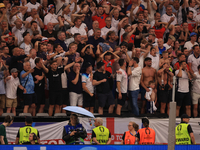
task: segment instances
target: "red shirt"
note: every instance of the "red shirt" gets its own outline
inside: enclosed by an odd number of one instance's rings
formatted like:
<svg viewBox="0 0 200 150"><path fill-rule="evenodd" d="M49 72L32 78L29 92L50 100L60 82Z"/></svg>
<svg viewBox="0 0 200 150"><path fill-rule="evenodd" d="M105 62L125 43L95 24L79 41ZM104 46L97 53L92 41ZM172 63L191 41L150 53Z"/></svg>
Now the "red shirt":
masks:
<svg viewBox="0 0 200 150"><path fill-rule="evenodd" d="M154 25L153 27L155 30L156 38L159 38L157 39L162 38L163 38L163 36L166 30L166 28L164 27L160 29L156 29L156 27Z"/></svg>
<svg viewBox="0 0 200 150"><path fill-rule="evenodd" d="M133 33L130 37L130 39L128 43L133 43L134 44L135 35ZM123 34L121 37L121 43L123 40Z"/></svg>
<svg viewBox="0 0 200 150"><path fill-rule="evenodd" d="M179 62L176 62L174 66L174 67L177 66L177 70L176 68L177 71L180 67ZM187 68L189 71L189 67L187 63Z"/></svg>
<svg viewBox="0 0 200 150"><path fill-rule="evenodd" d="M111 61L107 61L103 60L103 63L105 63L105 70L111 73L112 75L112 64L114 63L114 59L109 60Z"/></svg>
<svg viewBox="0 0 200 150"><path fill-rule="evenodd" d="M196 22L193 20L189 22L188 23L188 30L191 32L193 32L193 30L196 26Z"/></svg>
<svg viewBox="0 0 200 150"><path fill-rule="evenodd" d="M92 17L92 21L93 21L97 20L99 23L99 28L101 29L106 26L105 19L108 15L109 17L109 15L104 13L101 17L97 15L96 15Z"/></svg>

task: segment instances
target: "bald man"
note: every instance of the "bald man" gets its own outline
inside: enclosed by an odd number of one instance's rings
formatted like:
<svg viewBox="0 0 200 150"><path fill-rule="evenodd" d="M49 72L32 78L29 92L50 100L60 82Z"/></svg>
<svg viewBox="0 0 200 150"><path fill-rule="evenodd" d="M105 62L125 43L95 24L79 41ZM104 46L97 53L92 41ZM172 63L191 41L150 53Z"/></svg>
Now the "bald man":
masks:
<svg viewBox="0 0 200 150"><path fill-rule="evenodd" d="M163 51L166 51L166 47L163 46L164 42L163 39L159 38L157 42L158 43L159 53L160 54L162 54Z"/></svg>

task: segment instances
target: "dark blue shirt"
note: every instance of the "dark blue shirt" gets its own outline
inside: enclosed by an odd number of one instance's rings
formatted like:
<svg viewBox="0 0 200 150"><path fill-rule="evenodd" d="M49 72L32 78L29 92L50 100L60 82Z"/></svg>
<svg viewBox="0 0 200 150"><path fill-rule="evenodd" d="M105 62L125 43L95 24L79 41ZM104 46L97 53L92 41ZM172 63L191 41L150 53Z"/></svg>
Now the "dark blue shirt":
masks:
<svg viewBox="0 0 200 150"><path fill-rule="evenodd" d="M163 46L162 50L160 47L159 50L159 54L161 55L163 51L166 51L166 47Z"/></svg>
<svg viewBox="0 0 200 150"><path fill-rule="evenodd" d="M81 76L79 73L79 79L76 85L75 86L72 82L72 80L74 80L76 76L76 74L72 69L68 75L68 83L69 81L68 86L69 92L73 92L79 94L83 93L82 92L82 85Z"/></svg>
<svg viewBox="0 0 200 150"><path fill-rule="evenodd" d="M53 43L57 44L55 43L59 43L61 47L62 47L64 51L67 51L68 49L64 41L62 41L58 39Z"/></svg>
<svg viewBox="0 0 200 150"><path fill-rule="evenodd" d="M93 51L93 52L95 55L97 50L97 46L101 41L103 44L104 40L102 37L100 37L96 40L95 41L94 36L90 36L88 39L87 44L92 44L94 46Z"/></svg>

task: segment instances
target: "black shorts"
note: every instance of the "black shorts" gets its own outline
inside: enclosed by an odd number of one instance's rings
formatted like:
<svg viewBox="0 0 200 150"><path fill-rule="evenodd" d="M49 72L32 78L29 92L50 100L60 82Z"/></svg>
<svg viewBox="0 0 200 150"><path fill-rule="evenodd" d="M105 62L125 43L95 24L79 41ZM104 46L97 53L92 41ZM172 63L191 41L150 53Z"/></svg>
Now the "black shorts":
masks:
<svg viewBox="0 0 200 150"><path fill-rule="evenodd" d="M106 103L107 99L108 101L108 105L112 105L116 103L115 102L112 92L111 91L107 93L97 93L97 95L99 107L104 107Z"/></svg>
<svg viewBox="0 0 200 150"><path fill-rule="evenodd" d="M159 102L166 103L168 103L172 101L172 90L164 91L166 90L159 90L158 92L158 96Z"/></svg>
<svg viewBox="0 0 200 150"><path fill-rule="evenodd" d="M69 92L67 88L66 89L62 89L62 104L65 105L69 106L70 105L69 100Z"/></svg>
<svg viewBox="0 0 200 150"><path fill-rule="evenodd" d="M141 100L146 100L145 96L146 92L146 90L141 86L140 85L141 98Z"/></svg>
<svg viewBox="0 0 200 150"><path fill-rule="evenodd" d="M49 104L52 105L62 105L62 100L63 102L62 95L62 91L57 92L49 91Z"/></svg>
<svg viewBox="0 0 200 150"><path fill-rule="evenodd" d="M191 97L189 92L187 93L176 92L176 98L177 106L182 106L182 104L187 105L185 106L191 105Z"/></svg>
<svg viewBox="0 0 200 150"><path fill-rule="evenodd" d="M88 93L87 93L83 91L83 105L84 109L86 107L94 107L95 105L95 96L94 94L92 98Z"/></svg>
<svg viewBox="0 0 200 150"><path fill-rule="evenodd" d="M119 96L117 91L117 103L122 106L124 105L127 97L127 93L121 93L122 95L122 99L119 99L118 96Z"/></svg>
<svg viewBox="0 0 200 150"><path fill-rule="evenodd" d="M24 105L29 105L30 106L32 104L36 104L37 102L37 98L35 93L31 94L23 94Z"/></svg>
<svg viewBox="0 0 200 150"><path fill-rule="evenodd" d="M35 93L37 97L37 106L42 105L46 104L45 103L45 91L43 90L35 90Z"/></svg>

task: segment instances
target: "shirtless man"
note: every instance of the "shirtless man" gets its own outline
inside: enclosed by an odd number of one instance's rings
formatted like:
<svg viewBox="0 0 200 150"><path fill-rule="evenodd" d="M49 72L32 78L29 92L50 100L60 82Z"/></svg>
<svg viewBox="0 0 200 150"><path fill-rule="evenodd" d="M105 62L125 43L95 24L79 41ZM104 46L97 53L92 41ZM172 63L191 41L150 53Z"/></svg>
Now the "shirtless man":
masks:
<svg viewBox="0 0 200 150"><path fill-rule="evenodd" d="M161 59L160 60L159 64L159 68L162 68L163 64L166 63L169 65L170 65L170 62L168 58L169 55L167 51L164 51L162 54L163 58Z"/></svg>
<svg viewBox="0 0 200 150"><path fill-rule="evenodd" d="M158 94L159 100L161 103L160 113L165 113L166 103L167 105L167 113L169 116L169 103L172 99L172 89L173 85L171 84L173 79L174 74L169 70L169 66L170 67L166 62L160 70L158 70L157 74L158 78L159 90Z"/></svg>
<svg viewBox="0 0 200 150"><path fill-rule="evenodd" d="M140 79L141 87L141 97L142 103L141 114L144 114L145 112L145 108L146 102L145 95L146 91L149 92L148 85L149 85L149 81L155 81L157 87L157 76L156 71L155 69L151 67L152 62L151 58L147 57L146 57L144 61L145 62L145 66L142 70L141 81Z"/></svg>

